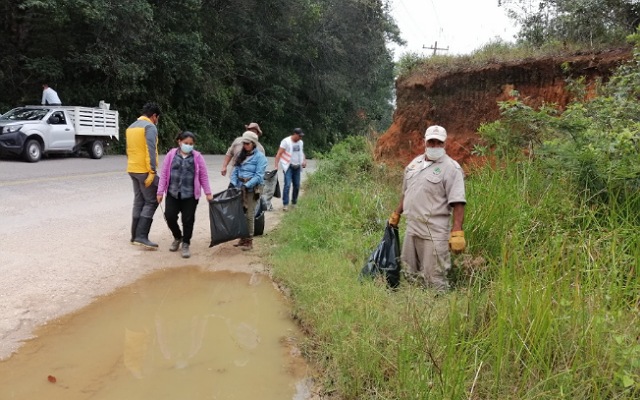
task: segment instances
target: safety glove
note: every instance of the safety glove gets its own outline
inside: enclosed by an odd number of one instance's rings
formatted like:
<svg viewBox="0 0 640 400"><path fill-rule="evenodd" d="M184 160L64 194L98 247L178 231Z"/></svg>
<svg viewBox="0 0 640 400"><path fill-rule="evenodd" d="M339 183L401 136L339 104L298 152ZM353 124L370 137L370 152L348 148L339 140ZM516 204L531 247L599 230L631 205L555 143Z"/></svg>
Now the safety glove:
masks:
<svg viewBox="0 0 640 400"><path fill-rule="evenodd" d="M154 172L150 172L144 182L144 184L146 188L150 187L153 183L155 178L155 174Z"/></svg>
<svg viewBox="0 0 640 400"><path fill-rule="evenodd" d="M389 218L388 222L390 226L397 227L399 223L401 215L398 213L394 211Z"/></svg>
<svg viewBox="0 0 640 400"><path fill-rule="evenodd" d="M464 231L453 231L450 236L449 243L449 247L450 251L456 254L463 252L466 246L466 242L464 236Z"/></svg>

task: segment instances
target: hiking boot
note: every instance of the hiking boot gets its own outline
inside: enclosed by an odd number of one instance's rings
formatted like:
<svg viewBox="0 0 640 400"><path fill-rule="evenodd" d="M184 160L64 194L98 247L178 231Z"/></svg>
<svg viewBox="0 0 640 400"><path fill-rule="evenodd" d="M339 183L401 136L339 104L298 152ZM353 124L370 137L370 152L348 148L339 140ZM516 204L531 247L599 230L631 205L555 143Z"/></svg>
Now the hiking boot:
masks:
<svg viewBox="0 0 640 400"><path fill-rule="evenodd" d="M170 246L169 251L174 252L176 252L177 251L179 247L182 242L182 240L180 239L174 239L174 240Z"/></svg>
<svg viewBox="0 0 640 400"><path fill-rule="evenodd" d="M143 246L150 249L156 250L158 247L157 243L151 242L148 238L148 236L153 220L152 218L145 218L141 217L138 222L136 229L136 236L134 239L133 244Z"/></svg>
<svg viewBox="0 0 640 400"><path fill-rule="evenodd" d="M249 239L245 239L245 241L244 245L240 247L243 251L248 251L253 249L253 239L251 238L247 238Z"/></svg>
<svg viewBox="0 0 640 400"><path fill-rule="evenodd" d="M181 254L182 252L182 258L190 258L191 255L189 247L190 245L187 243L183 243L182 245L182 249Z"/></svg>
<svg viewBox="0 0 640 400"><path fill-rule="evenodd" d="M245 238L240 238L242 239L239 239L237 243L233 244L234 247L239 247L244 246L244 244L246 240Z"/></svg>

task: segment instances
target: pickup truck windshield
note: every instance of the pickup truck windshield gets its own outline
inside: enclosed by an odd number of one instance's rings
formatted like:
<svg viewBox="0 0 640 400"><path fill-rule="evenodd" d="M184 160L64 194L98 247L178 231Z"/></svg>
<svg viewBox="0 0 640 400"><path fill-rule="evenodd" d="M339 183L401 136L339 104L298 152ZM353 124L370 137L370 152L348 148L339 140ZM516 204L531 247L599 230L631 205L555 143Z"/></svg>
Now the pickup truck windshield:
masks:
<svg viewBox="0 0 640 400"><path fill-rule="evenodd" d="M47 114L51 110L40 108L21 108L17 109L14 109L0 116L0 120L21 121L29 121L42 120Z"/></svg>

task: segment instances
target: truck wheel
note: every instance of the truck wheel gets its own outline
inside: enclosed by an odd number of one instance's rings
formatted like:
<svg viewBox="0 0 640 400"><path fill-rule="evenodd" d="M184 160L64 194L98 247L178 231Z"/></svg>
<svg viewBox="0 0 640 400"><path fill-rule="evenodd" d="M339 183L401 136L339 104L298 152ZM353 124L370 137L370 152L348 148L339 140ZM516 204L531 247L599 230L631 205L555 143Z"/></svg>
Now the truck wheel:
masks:
<svg viewBox="0 0 640 400"><path fill-rule="evenodd" d="M42 155L42 147L38 140L31 139L26 142L24 149L24 153L23 155L26 161L33 163L37 162L41 159Z"/></svg>
<svg viewBox="0 0 640 400"><path fill-rule="evenodd" d="M101 159L104 154L104 147L102 141L98 140L94 140L90 145L89 150L89 154L92 159Z"/></svg>

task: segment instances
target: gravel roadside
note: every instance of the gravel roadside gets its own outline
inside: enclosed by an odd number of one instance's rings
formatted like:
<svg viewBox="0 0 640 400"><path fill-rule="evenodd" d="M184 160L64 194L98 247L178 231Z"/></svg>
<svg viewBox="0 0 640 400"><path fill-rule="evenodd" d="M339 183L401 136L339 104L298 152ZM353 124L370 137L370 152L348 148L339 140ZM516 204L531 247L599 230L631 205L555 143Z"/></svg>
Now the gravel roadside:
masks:
<svg viewBox="0 0 640 400"><path fill-rule="evenodd" d="M135 281L145 275L158 269L197 266L213 271L262 272L265 268L259 263L259 249L243 253L228 243L208 248L210 238L208 208L204 200L198 206L190 259L182 259L178 254L167 251L172 238L158 208L149 237L160 245L159 251L149 251L129 244L132 196L131 181L125 172L126 160L124 156L108 156L100 160L77 158L46 159L36 164L0 160L0 277L0 360L8 357L20 347L22 341L31 337L34 328L89 304L96 298ZM220 175L223 156L205 156L214 193L228 187L228 178ZM279 199L273 199L275 210L266 214L266 230L272 229L280 221L282 204ZM304 175L315 168L311 161ZM269 168L274 164L270 157Z"/></svg>

